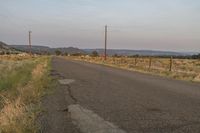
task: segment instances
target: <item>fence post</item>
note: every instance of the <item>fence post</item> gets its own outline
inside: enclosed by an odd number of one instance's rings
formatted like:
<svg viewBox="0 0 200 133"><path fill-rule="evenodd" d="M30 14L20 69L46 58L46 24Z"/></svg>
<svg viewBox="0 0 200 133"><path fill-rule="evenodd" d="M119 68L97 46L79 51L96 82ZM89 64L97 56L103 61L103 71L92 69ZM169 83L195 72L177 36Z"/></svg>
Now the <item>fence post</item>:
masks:
<svg viewBox="0 0 200 133"><path fill-rule="evenodd" d="M151 69L152 61L152 57L149 57L149 71Z"/></svg>
<svg viewBox="0 0 200 133"><path fill-rule="evenodd" d="M115 64L115 57L113 55L113 64Z"/></svg>
<svg viewBox="0 0 200 133"><path fill-rule="evenodd" d="M171 72L172 70L173 61L173 57L171 55L170 62L170 67L169 71Z"/></svg>
<svg viewBox="0 0 200 133"><path fill-rule="evenodd" d="M135 66L137 66L137 57L135 57Z"/></svg>

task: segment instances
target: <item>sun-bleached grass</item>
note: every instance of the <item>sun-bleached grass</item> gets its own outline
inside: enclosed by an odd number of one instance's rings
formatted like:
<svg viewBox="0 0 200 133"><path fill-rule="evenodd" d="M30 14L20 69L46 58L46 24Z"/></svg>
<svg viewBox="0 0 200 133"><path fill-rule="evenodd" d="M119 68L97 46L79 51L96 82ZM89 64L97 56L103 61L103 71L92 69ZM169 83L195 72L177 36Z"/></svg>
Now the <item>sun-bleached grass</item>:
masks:
<svg viewBox="0 0 200 133"><path fill-rule="evenodd" d="M50 86L50 77L48 77L48 73L50 68L50 58L48 57L39 57L35 59L29 59L33 62L34 66L29 72L30 72L30 78L25 85L15 86L9 89L6 89L2 91L0 91L0 105L1 103L0 110L0 132L7 133L36 133L38 128L35 122L37 116L40 111L40 105L39 107L41 97L48 91L46 91ZM23 67L27 67L29 66L25 66Z"/></svg>
<svg viewBox="0 0 200 133"><path fill-rule="evenodd" d="M170 59L168 58L161 58L151 57L151 66L150 63L150 57L137 57L133 58L123 57L118 58L116 57L108 57L106 61L105 62L103 57L78 56L80 57L74 56L71 57L67 57L65 58L71 59L85 61L93 63L102 64L114 67L122 68L123 69L127 69L133 71L138 71L143 73L147 73L155 75L165 76L176 79L183 80L200 82L200 60L186 59L173 59L172 67L172 71L168 71L170 70Z"/></svg>
<svg viewBox="0 0 200 133"><path fill-rule="evenodd" d="M4 55L0 55L0 61L3 60L10 60L14 61L28 59L38 56L36 55L30 55L26 53L19 53L21 54L16 54Z"/></svg>

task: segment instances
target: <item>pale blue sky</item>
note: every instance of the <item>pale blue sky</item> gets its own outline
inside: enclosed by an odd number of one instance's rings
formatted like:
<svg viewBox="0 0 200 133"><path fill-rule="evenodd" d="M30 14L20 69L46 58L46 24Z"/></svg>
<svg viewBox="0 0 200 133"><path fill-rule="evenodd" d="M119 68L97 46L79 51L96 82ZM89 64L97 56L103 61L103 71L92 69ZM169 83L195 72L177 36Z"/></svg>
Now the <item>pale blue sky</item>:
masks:
<svg viewBox="0 0 200 133"><path fill-rule="evenodd" d="M109 48L138 49L170 50L177 51L200 51L200 0L0 0L0 40L12 44L21 44L25 45L29 42L27 40L28 30L32 30L33 45L45 45L53 47L65 47L72 46L82 48L101 48L104 44L104 26L106 23L109 27L108 38L109 36L108 45Z"/></svg>

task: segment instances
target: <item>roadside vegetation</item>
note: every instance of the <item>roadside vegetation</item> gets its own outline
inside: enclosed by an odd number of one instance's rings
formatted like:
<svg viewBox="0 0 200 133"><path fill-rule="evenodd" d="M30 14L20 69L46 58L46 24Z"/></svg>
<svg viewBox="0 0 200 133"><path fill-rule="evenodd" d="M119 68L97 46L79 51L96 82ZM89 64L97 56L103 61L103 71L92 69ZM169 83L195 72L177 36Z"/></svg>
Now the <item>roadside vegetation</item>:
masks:
<svg viewBox="0 0 200 133"><path fill-rule="evenodd" d="M40 103L41 97L45 95L51 87L51 78L49 77L50 63L51 57L37 56L39 57L23 56L25 57L1 57L0 64L0 133L37 133L38 127L36 124L36 120L38 115L41 111Z"/></svg>
<svg viewBox="0 0 200 133"><path fill-rule="evenodd" d="M181 59L175 58L175 59L168 57L163 58L159 57L138 57L140 56L125 57L117 56L109 57L108 56L106 61L105 62L104 57L99 57L96 53L96 52L89 56L75 56L67 57L65 58L83 61L100 64L106 65L119 68L126 69L133 71L137 71L139 72L146 73L168 77L181 80L200 82L200 59Z"/></svg>

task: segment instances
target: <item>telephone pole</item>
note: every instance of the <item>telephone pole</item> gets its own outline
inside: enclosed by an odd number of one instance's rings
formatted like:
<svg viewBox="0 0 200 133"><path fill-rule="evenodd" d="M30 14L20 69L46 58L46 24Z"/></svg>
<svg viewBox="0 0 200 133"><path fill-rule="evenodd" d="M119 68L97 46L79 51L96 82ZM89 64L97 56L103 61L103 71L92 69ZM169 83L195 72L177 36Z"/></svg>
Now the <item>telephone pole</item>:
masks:
<svg viewBox="0 0 200 133"><path fill-rule="evenodd" d="M31 35L32 31L29 31L29 51L30 55L32 55L31 46Z"/></svg>
<svg viewBox="0 0 200 133"><path fill-rule="evenodd" d="M108 59L107 58L107 24L105 27L105 47L104 56L104 60Z"/></svg>

